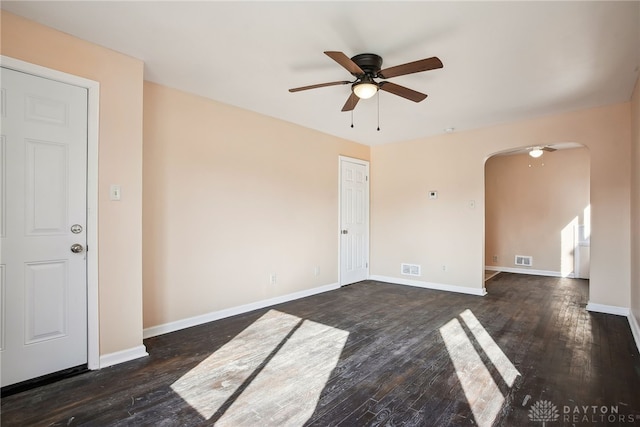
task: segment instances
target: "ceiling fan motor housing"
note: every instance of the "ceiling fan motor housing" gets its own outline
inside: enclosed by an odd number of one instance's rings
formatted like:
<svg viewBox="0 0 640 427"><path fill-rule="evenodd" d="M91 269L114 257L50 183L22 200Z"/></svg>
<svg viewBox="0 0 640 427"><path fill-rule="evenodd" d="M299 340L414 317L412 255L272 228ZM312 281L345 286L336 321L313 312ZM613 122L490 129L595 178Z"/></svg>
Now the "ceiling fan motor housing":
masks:
<svg viewBox="0 0 640 427"><path fill-rule="evenodd" d="M369 53L359 54L350 59L359 66L365 73L365 75L372 77L377 77L378 73L381 69L383 61L379 55Z"/></svg>

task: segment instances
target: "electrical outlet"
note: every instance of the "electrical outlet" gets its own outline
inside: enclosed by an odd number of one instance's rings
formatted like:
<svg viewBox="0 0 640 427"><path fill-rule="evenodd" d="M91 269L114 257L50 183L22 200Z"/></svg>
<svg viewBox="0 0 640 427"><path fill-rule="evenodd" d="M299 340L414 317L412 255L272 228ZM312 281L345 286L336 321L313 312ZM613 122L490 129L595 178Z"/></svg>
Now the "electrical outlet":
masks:
<svg viewBox="0 0 640 427"><path fill-rule="evenodd" d="M446 265L442 265L442 271L447 271L447 266Z"/></svg>
<svg viewBox="0 0 640 427"><path fill-rule="evenodd" d="M277 277L276 273L271 273L269 279L269 281L271 285L275 285L277 282Z"/></svg>
<svg viewBox="0 0 640 427"><path fill-rule="evenodd" d="M320 274L320 266L315 266L314 271L314 276L319 276Z"/></svg>
<svg viewBox="0 0 640 427"><path fill-rule="evenodd" d="M493 255L492 260L495 263L499 262L498 261L498 257L497 255Z"/></svg>

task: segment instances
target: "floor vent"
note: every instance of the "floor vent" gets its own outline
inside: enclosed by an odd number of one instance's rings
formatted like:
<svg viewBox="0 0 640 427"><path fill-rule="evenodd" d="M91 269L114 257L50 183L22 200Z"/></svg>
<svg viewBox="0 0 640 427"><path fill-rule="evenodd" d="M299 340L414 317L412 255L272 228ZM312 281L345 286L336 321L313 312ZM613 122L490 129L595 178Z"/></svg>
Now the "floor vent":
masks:
<svg viewBox="0 0 640 427"><path fill-rule="evenodd" d="M531 267L532 265L532 256L528 256L516 255L515 258L515 265Z"/></svg>
<svg viewBox="0 0 640 427"><path fill-rule="evenodd" d="M406 275L416 276L420 276L421 274L421 266L419 265L401 263L401 274Z"/></svg>

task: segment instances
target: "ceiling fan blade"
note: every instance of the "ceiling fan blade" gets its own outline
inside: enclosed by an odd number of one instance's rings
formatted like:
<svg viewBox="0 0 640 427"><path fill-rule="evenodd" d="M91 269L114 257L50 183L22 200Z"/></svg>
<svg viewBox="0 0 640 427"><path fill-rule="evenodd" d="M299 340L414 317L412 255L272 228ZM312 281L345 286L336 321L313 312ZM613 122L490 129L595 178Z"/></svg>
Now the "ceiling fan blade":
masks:
<svg viewBox="0 0 640 427"><path fill-rule="evenodd" d="M289 89L289 92L296 92L301 91L318 88L337 85L341 85L353 83L349 81L334 81L336 82L331 82L325 83L306 86L295 88Z"/></svg>
<svg viewBox="0 0 640 427"><path fill-rule="evenodd" d="M415 73L436 69L444 67L439 58L435 57L430 58L424 59L400 65L387 68L378 72L378 77L385 79Z"/></svg>
<svg viewBox="0 0 640 427"><path fill-rule="evenodd" d="M379 82L379 89L399 96L410 100L415 102L419 102L425 99L427 95L399 85L389 82Z"/></svg>
<svg viewBox="0 0 640 427"><path fill-rule="evenodd" d="M325 51L324 53L335 61L343 67L353 75L356 76L365 74L363 70L354 62L342 52L334 51Z"/></svg>
<svg viewBox="0 0 640 427"><path fill-rule="evenodd" d="M544 147L542 147L541 150L551 152L556 151L557 149L552 147L546 146Z"/></svg>
<svg viewBox="0 0 640 427"><path fill-rule="evenodd" d="M341 111L345 112L348 111L352 111L356 106L360 98L357 96L352 92L349 98L348 98Z"/></svg>

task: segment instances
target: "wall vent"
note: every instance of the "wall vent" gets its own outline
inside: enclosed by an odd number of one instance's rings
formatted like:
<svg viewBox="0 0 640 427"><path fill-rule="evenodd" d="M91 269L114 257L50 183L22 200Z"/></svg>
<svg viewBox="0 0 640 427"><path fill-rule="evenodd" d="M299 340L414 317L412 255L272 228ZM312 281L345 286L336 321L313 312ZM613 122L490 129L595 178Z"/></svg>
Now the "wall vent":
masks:
<svg viewBox="0 0 640 427"><path fill-rule="evenodd" d="M515 265L531 267L532 265L532 256L515 255Z"/></svg>
<svg viewBox="0 0 640 427"><path fill-rule="evenodd" d="M406 275L416 276L420 276L421 274L421 266L419 265L410 264L402 263L401 266L401 274Z"/></svg>

